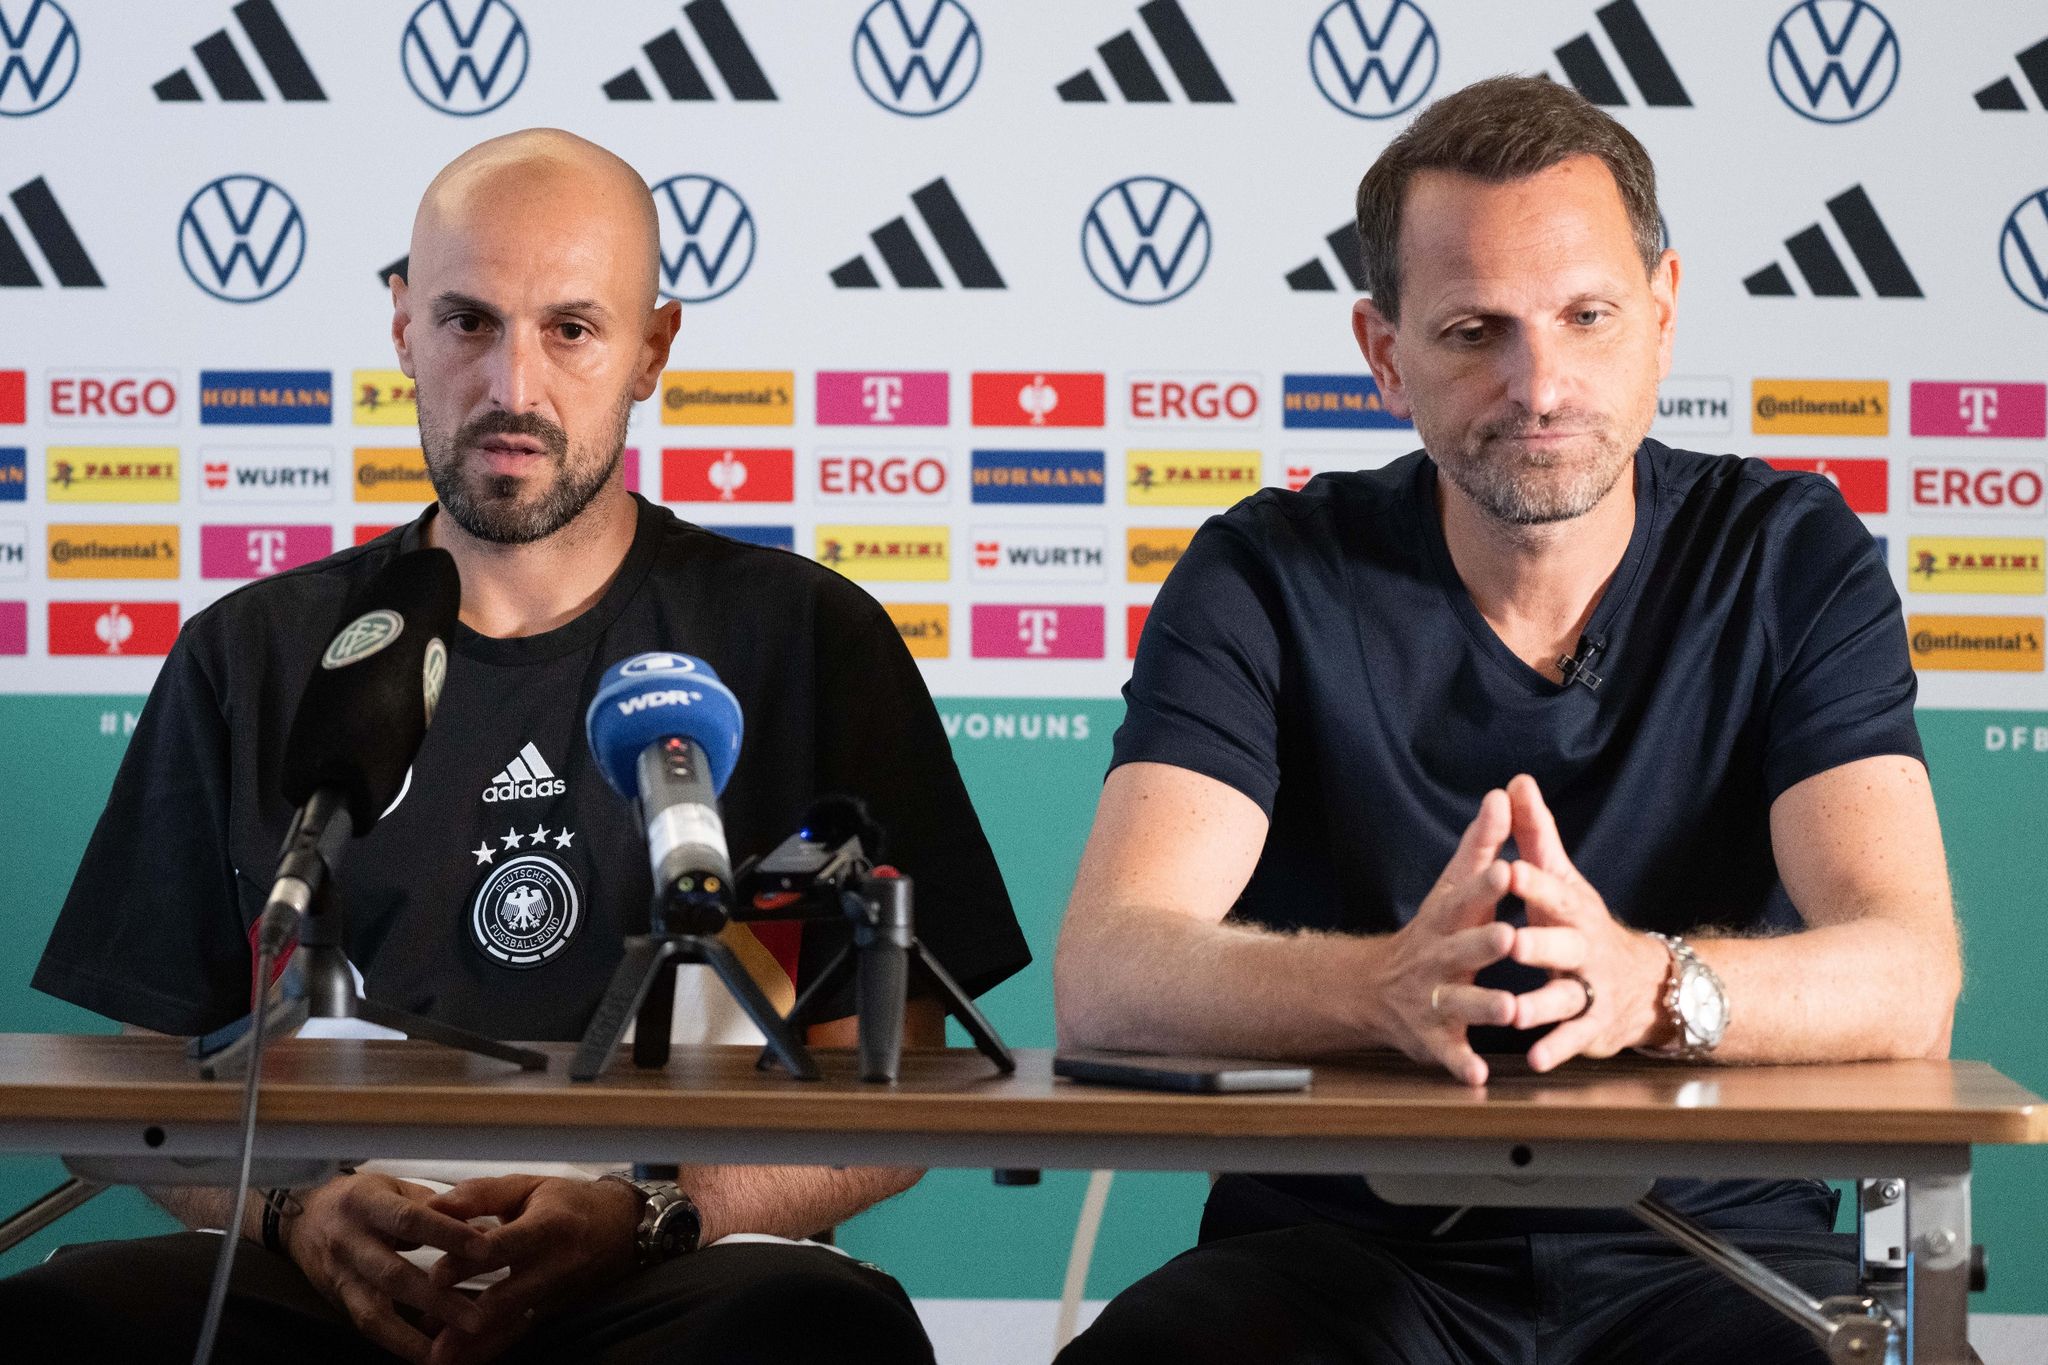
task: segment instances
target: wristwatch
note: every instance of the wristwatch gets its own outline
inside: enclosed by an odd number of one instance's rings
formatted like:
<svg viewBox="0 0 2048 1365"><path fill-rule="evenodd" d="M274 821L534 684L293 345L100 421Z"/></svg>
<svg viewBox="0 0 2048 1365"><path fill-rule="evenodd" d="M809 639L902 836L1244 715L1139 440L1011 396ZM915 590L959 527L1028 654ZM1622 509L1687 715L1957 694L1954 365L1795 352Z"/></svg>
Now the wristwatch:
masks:
<svg viewBox="0 0 2048 1365"><path fill-rule="evenodd" d="M1661 942L1672 959L1660 1005L1666 1021L1676 1033L1676 1041L1659 1049L1638 1049L1652 1055L1683 1060L1699 1060L1710 1056L1724 1035L1731 1013L1723 981L1681 937L1653 932L1648 936Z"/></svg>
<svg viewBox="0 0 2048 1365"><path fill-rule="evenodd" d="M639 1193L643 1201L640 1220L635 1235L636 1264L645 1268L698 1249L702 1231L701 1215L693 1200L672 1181L640 1181L627 1173L612 1172L600 1179L628 1185Z"/></svg>

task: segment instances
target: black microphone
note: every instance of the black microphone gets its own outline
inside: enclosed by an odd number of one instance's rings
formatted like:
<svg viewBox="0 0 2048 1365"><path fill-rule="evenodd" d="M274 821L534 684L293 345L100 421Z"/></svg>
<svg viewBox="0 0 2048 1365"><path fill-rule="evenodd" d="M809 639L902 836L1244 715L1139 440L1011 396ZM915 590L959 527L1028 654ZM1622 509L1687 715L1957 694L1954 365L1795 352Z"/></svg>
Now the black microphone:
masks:
<svg viewBox="0 0 2048 1365"><path fill-rule="evenodd" d="M298 809L282 850L276 879L263 916L258 948L279 952L338 864L348 836L367 834L399 795L438 703L448 667L446 639L457 621L461 586L453 558L443 549L421 549L397 556L353 594L303 693L286 742L280 780L281 791Z"/></svg>
<svg viewBox="0 0 2048 1365"><path fill-rule="evenodd" d="M1583 685L1590 691L1597 692L1603 681L1603 677L1591 671L1590 664L1605 648L1604 640L1594 636L1581 634L1573 653L1558 660L1563 685L1567 687L1575 683Z"/></svg>

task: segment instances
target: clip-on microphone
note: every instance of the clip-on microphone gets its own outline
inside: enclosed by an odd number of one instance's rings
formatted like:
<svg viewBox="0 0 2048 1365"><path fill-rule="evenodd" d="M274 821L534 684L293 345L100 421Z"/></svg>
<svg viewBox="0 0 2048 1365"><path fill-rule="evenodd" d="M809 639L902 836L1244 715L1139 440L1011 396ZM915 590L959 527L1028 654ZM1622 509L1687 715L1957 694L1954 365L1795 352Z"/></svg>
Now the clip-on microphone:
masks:
<svg viewBox="0 0 2048 1365"><path fill-rule="evenodd" d="M1560 671L1562 684L1568 688L1575 683L1582 685L1590 692L1597 692L1604 680L1602 676L1591 672L1590 664L1605 648L1604 639L1582 634L1572 654L1560 657L1557 664Z"/></svg>

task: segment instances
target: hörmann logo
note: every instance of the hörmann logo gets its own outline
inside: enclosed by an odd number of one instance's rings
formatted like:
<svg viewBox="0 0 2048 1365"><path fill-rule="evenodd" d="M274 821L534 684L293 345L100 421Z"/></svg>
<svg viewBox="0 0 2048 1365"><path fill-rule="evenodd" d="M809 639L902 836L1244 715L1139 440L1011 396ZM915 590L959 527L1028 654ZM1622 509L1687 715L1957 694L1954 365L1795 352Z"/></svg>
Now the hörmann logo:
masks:
<svg viewBox="0 0 2048 1365"><path fill-rule="evenodd" d="M1287 375L1283 378L1283 426L1287 428L1324 428L1413 430L1413 422L1396 414L1389 408L1375 380L1365 375Z"/></svg>
<svg viewBox="0 0 2048 1365"><path fill-rule="evenodd" d="M1105 500L1105 461L1103 451L1072 451L975 450L971 456L971 500L977 503L1073 503L1102 504Z"/></svg>
<svg viewBox="0 0 2048 1365"><path fill-rule="evenodd" d="M1915 511L2038 517L2044 512L2044 496L2048 496L2048 462L2037 460L1974 460L1914 463L1909 470L1909 499Z"/></svg>
<svg viewBox="0 0 2048 1365"><path fill-rule="evenodd" d="M794 371L668 371L662 376L661 419L664 425L714 425L719 426L792 425L794 421Z"/></svg>
<svg viewBox="0 0 2048 1365"><path fill-rule="evenodd" d="M0 447L0 501L25 501L26 495L27 469L26 449L19 447Z"/></svg>
<svg viewBox="0 0 2048 1365"><path fill-rule="evenodd" d="M56 425L172 425L177 419L178 387L175 370L89 370L48 372L48 420Z"/></svg>
<svg viewBox="0 0 2048 1365"><path fill-rule="evenodd" d="M1752 432L1758 434L1880 436L1889 434L1889 381L1756 379L1752 383Z"/></svg>
<svg viewBox="0 0 2048 1365"><path fill-rule="evenodd" d="M332 374L328 371L244 371L202 370L200 377L200 423L207 425L327 425L332 423Z"/></svg>

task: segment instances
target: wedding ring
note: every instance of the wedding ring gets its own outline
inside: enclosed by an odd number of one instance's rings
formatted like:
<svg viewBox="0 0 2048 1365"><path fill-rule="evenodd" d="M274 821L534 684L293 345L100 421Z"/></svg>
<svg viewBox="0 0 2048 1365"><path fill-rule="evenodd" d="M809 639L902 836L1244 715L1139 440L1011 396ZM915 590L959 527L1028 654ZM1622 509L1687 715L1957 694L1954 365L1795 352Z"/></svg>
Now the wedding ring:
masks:
<svg viewBox="0 0 2048 1365"><path fill-rule="evenodd" d="M1438 983L1432 990L1430 997L1430 1006L1433 1014L1441 1014L1441 996L1445 988L1445 983Z"/></svg>
<svg viewBox="0 0 2048 1365"><path fill-rule="evenodd" d="M1585 999L1581 1009L1569 1019L1576 1019L1582 1017L1590 1011L1595 1001L1595 992L1589 981L1580 973L1573 971L1566 971L1558 974L1562 978L1573 980L1581 986Z"/></svg>

